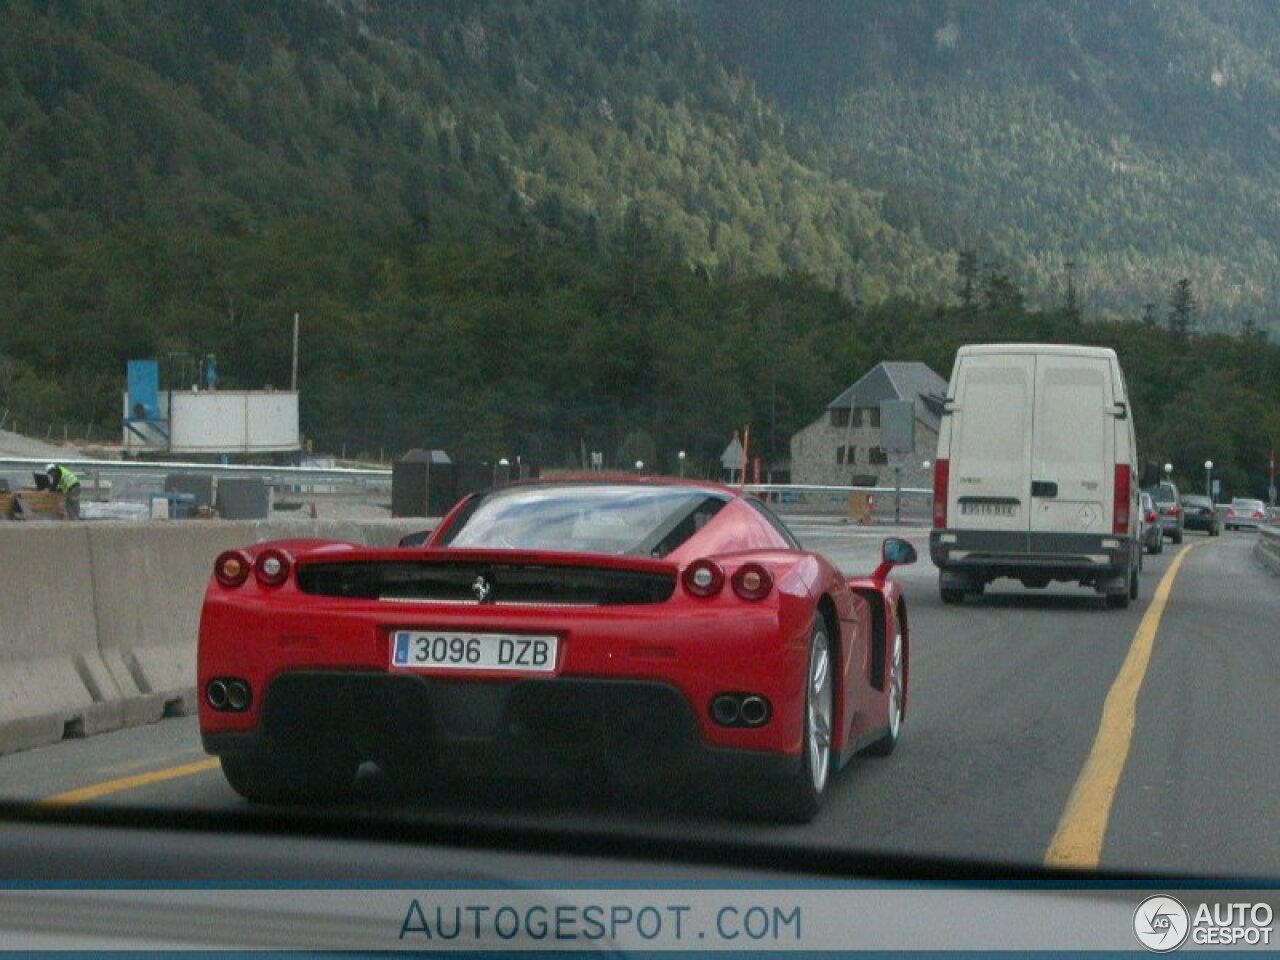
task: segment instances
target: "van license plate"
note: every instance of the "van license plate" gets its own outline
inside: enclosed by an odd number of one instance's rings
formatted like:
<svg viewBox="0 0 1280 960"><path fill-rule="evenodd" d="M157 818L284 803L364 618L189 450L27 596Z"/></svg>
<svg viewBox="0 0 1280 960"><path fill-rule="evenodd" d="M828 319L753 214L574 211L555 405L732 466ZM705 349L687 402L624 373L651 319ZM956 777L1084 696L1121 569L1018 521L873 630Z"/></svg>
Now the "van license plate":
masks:
<svg viewBox="0 0 1280 960"><path fill-rule="evenodd" d="M988 503L973 503L961 502L960 507L961 515L1013 517L1017 516L1018 510L1018 504Z"/></svg>

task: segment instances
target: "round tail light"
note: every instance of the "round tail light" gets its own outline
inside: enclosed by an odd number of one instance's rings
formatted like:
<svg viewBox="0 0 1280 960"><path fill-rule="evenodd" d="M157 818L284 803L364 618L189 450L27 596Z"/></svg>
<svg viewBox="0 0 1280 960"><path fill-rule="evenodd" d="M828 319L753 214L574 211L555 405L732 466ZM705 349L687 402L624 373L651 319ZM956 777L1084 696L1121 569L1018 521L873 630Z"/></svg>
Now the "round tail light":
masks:
<svg viewBox="0 0 1280 960"><path fill-rule="evenodd" d="M741 567L732 577L733 590L741 599L751 601L759 601L768 596L773 586L773 577L767 568L755 563L750 563Z"/></svg>
<svg viewBox="0 0 1280 960"><path fill-rule="evenodd" d="M696 561L684 570L683 581L686 590L695 596L702 597L710 597L719 593L723 587L725 578L723 570L713 561L704 559Z"/></svg>
<svg viewBox="0 0 1280 960"><path fill-rule="evenodd" d="M218 582L225 587L234 588L243 584L248 577L252 564L245 554L237 550L225 551L217 557L214 567L214 575Z"/></svg>
<svg viewBox="0 0 1280 960"><path fill-rule="evenodd" d="M268 549L259 554L254 565L254 572L259 582L265 586L274 587L283 584L289 577L291 570L291 560L286 552L276 549Z"/></svg>

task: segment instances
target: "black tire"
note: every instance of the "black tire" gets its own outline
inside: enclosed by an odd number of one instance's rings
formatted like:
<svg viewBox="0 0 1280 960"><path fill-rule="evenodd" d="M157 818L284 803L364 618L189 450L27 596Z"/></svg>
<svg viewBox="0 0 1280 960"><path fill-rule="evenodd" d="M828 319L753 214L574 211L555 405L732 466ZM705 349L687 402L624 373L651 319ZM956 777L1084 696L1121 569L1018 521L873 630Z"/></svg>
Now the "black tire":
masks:
<svg viewBox="0 0 1280 960"><path fill-rule="evenodd" d="M886 757L893 753L901 736L901 727L903 720L903 707L905 696L905 680L907 673L907 653L906 639L903 634L901 611L894 619L894 636L888 641L889 673L887 684L889 699L888 730L885 736L868 747L865 752L871 756Z"/></svg>
<svg viewBox="0 0 1280 960"><path fill-rule="evenodd" d="M1130 600L1134 600L1138 599L1140 587L1140 583L1139 574L1141 570L1141 553L1139 553L1139 561L1136 567L1132 570L1130 578L1130 584L1128 596Z"/></svg>
<svg viewBox="0 0 1280 960"><path fill-rule="evenodd" d="M1210 528L1209 533L1210 537L1217 537L1220 533L1220 529L1215 525Z"/></svg>
<svg viewBox="0 0 1280 960"><path fill-rule="evenodd" d="M940 593L943 604L952 605L961 603L964 599L965 593L963 589L940 587Z"/></svg>
<svg viewBox="0 0 1280 960"><path fill-rule="evenodd" d="M828 637L827 626L821 615L815 615L809 645L805 680L806 692L802 722L804 731L800 768L796 773L780 782L772 796L771 811L775 820L793 823L806 823L813 819L821 808L826 796L835 761L832 745L832 728L835 715L835 650Z"/></svg>
<svg viewBox="0 0 1280 960"><path fill-rule="evenodd" d="M1106 604L1109 609L1127 609L1131 601L1136 595L1136 583L1137 577L1136 572L1131 564L1126 589L1121 593L1107 593L1105 597Z"/></svg>
<svg viewBox="0 0 1280 960"><path fill-rule="evenodd" d="M336 745L333 750L310 753L274 750L261 750L221 756L220 761L224 776L231 787L244 799L257 803L316 803L345 798L353 786L358 764L353 754Z"/></svg>
<svg viewBox="0 0 1280 960"><path fill-rule="evenodd" d="M1178 545L1182 544L1184 531L1179 527L1172 536L1172 540L1174 544Z"/></svg>

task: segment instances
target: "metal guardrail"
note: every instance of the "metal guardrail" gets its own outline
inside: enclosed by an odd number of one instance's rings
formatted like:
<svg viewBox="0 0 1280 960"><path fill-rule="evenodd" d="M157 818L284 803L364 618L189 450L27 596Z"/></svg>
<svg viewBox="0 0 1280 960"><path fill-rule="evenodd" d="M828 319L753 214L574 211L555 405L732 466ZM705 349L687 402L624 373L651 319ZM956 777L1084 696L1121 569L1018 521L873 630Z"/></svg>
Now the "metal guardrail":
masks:
<svg viewBox="0 0 1280 960"><path fill-rule="evenodd" d="M892 512L894 522L902 522L904 501L931 501L933 493L932 488L806 484L745 484L742 489L776 499L771 495L776 495L780 505L793 506L814 499L825 499L828 507L834 497L847 497L850 501L848 508L850 516L862 522L871 522L876 510L872 510L869 504L864 505L861 514L855 514L854 496L860 495L882 499L877 509L883 517Z"/></svg>
<svg viewBox="0 0 1280 960"><path fill-rule="evenodd" d="M909 488L903 487L827 485L797 484L745 484L744 489L751 492L777 492L846 494L861 493L875 495L900 495L907 498L917 497L932 498L932 488Z"/></svg>
<svg viewBox="0 0 1280 960"><path fill-rule="evenodd" d="M357 491L390 489L392 472L389 468L304 467L231 465L190 462L171 462L100 460L67 458L57 460L89 482L89 486L96 485L97 478L131 478L163 481L165 476L175 473L193 473L224 477L256 477L264 479L270 485L284 487L344 486ZM0 473L42 473L49 462L48 458L0 458Z"/></svg>

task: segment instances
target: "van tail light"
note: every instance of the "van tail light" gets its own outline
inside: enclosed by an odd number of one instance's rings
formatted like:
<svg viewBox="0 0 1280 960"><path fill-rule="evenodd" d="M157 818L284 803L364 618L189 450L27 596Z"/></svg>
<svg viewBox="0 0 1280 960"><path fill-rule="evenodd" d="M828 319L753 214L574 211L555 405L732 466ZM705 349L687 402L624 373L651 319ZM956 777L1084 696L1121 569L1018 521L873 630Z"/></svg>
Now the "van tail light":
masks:
<svg viewBox="0 0 1280 960"><path fill-rule="evenodd" d="M1174 517L1178 516L1181 511L1179 505L1175 503L1170 506L1169 511L1169 515Z"/></svg>
<svg viewBox="0 0 1280 960"><path fill-rule="evenodd" d="M938 529L945 529L947 522L947 512L949 469L949 461L941 458L935 461L934 470L933 501L933 528Z"/></svg>
<svg viewBox="0 0 1280 960"><path fill-rule="evenodd" d="M1131 483L1132 472L1129 464L1118 464L1115 467L1114 488L1113 534L1122 536L1128 534L1130 521L1130 508L1132 488Z"/></svg>

